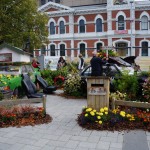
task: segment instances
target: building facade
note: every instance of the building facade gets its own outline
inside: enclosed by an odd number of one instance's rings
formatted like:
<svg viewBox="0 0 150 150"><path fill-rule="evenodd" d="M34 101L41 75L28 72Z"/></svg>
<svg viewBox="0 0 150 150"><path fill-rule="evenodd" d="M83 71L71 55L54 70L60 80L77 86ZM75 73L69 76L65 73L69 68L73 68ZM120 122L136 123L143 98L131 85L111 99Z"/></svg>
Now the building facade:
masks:
<svg viewBox="0 0 150 150"><path fill-rule="evenodd" d="M79 53L82 53L85 58L90 57L93 50L110 49L115 49L119 55L123 57L128 56L150 56L150 1L145 1L137 2L125 0L97 0L92 3L88 0L81 5L81 0L76 0L76 5L74 0L68 1L65 6L65 0L58 3L50 1L45 1L45 4L39 7L38 11L47 13L49 17L49 20L47 24L49 34L48 39L49 39L49 43L45 45L45 50L44 54L51 56L60 56L77 57ZM39 55L39 52L35 51L34 55Z"/></svg>

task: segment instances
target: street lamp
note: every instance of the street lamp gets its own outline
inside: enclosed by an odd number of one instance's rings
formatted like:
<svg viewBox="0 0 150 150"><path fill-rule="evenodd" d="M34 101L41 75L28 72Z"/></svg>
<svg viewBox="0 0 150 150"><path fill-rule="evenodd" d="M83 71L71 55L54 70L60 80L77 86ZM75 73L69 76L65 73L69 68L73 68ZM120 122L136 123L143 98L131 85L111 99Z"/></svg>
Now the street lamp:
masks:
<svg viewBox="0 0 150 150"><path fill-rule="evenodd" d="M133 20L132 9L132 5L134 1L132 0L130 0L131 7L130 8L130 32L131 30L130 39L130 57L131 55L133 50L132 39L133 41L133 36L132 29L133 31L132 26Z"/></svg>

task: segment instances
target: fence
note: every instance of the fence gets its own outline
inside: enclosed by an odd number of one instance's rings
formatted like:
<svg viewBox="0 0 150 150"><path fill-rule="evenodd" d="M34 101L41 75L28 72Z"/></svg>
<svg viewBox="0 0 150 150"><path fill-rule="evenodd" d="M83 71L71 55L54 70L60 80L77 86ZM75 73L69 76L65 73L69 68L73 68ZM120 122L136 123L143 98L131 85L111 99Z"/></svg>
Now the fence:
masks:
<svg viewBox="0 0 150 150"><path fill-rule="evenodd" d="M58 48L50 49L38 49L33 51L33 53L34 57L38 56L42 54L48 56L59 56L74 57L78 57L78 54L81 53L82 53L85 58L91 57L92 56L92 52L95 50L99 51L102 50L112 50L112 49L116 51L119 55L119 56L123 56L123 57L127 56L131 56L133 55L131 51L131 47L116 47L105 46L98 48L92 47L71 48L65 48L65 47L62 49L56 49ZM148 47L142 51L142 47L132 47L133 51L135 51L135 56L148 56L148 51L150 48L150 47Z"/></svg>
<svg viewBox="0 0 150 150"><path fill-rule="evenodd" d="M112 99L111 105L112 109L115 109L115 107L120 105L123 106L127 106L141 108L145 108L150 109L150 103L134 102L135 101L125 101Z"/></svg>
<svg viewBox="0 0 150 150"><path fill-rule="evenodd" d="M42 102L45 114L46 112L46 95L42 95L44 96L41 98L36 98L28 99L24 99L10 100L6 100L0 101L0 106L11 106L25 104L35 103Z"/></svg>

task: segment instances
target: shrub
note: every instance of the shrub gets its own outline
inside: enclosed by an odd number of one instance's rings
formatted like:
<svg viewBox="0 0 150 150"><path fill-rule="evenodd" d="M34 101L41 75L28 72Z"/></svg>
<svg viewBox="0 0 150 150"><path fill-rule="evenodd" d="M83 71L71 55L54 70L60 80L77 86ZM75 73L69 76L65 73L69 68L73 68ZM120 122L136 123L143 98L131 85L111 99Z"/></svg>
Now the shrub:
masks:
<svg viewBox="0 0 150 150"><path fill-rule="evenodd" d="M67 79L64 84L64 92L66 95L75 96L82 96L83 94L81 90L81 76L80 78L79 74L75 74L71 75L71 74L67 76Z"/></svg>
<svg viewBox="0 0 150 150"><path fill-rule="evenodd" d="M125 100L127 96L126 93L122 93L118 91L117 91L113 93L110 93L109 98L110 100L114 99L119 100Z"/></svg>
<svg viewBox="0 0 150 150"><path fill-rule="evenodd" d="M138 80L136 76L137 75L129 75L128 72L125 71L122 75L121 77L116 78L113 82L116 92L117 90L122 93L126 93L127 95L127 99L132 100L134 100L136 97L138 90L139 86L138 85Z"/></svg>
<svg viewBox="0 0 150 150"><path fill-rule="evenodd" d="M148 77L143 85L143 97L144 97L146 102L150 102L150 76L149 79Z"/></svg>

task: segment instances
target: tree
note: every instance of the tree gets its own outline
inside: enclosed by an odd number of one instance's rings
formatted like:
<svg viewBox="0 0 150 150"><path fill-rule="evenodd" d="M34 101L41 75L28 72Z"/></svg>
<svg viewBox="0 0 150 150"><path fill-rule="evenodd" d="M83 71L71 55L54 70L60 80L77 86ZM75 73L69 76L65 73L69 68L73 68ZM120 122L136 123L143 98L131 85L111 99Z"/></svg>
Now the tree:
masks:
<svg viewBox="0 0 150 150"><path fill-rule="evenodd" d="M47 29L46 25L48 21L48 17L46 14L38 12L37 9L38 11L37 1L35 0L0 0L0 15L1 13L0 20L0 42L6 42L11 44L17 47L24 48L28 49L30 52L35 48L39 48L46 39L47 35Z"/></svg>

